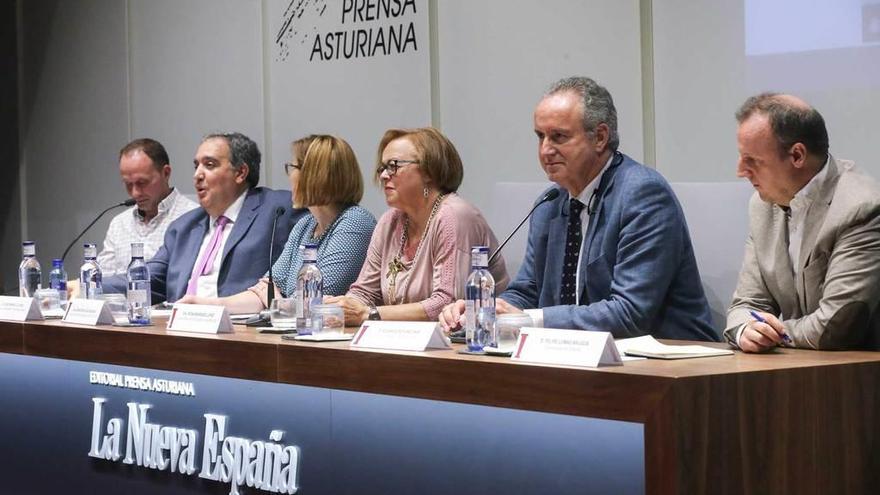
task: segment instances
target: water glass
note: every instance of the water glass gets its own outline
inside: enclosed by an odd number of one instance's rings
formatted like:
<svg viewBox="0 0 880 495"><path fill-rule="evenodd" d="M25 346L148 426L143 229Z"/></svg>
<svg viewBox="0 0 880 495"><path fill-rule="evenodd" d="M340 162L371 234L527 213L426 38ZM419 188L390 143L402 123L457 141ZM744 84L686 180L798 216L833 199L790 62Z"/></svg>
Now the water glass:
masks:
<svg viewBox="0 0 880 495"><path fill-rule="evenodd" d="M290 329L296 328L297 306L297 298L275 298L272 302L269 311L270 320L273 327L277 328Z"/></svg>
<svg viewBox="0 0 880 495"><path fill-rule="evenodd" d="M60 295L57 289L49 288L35 290L34 297L36 299L39 309L45 315L50 315L53 313L57 313L61 311L60 302Z"/></svg>
<svg viewBox="0 0 880 495"><path fill-rule="evenodd" d="M312 304L313 334L335 334L340 335L344 333L344 325L345 321L343 308L335 304ZM322 323L319 329L315 321L320 319Z"/></svg>
<svg viewBox="0 0 880 495"><path fill-rule="evenodd" d="M115 324L129 324L128 311L128 302L125 294L111 294L103 294L102 298L110 311Z"/></svg>
<svg viewBox="0 0 880 495"><path fill-rule="evenodd" d="M520 330L524 327L529 327L533 325L533 321L529 315L525 313L506 313L497 316L495 327L497 336L496 343L498 350L502 352L513 352L520 333Z"/></svg>

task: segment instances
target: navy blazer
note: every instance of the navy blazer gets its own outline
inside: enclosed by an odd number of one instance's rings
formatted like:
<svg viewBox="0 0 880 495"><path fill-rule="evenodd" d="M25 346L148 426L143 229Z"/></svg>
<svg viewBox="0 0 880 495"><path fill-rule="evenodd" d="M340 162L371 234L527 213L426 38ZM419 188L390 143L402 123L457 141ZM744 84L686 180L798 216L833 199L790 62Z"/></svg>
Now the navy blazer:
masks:
<svg viewBox="0 0 880 495"><path fill-rule="evenodd" d="M224 246L218 281L218 295L222 297L232 295L245 290L254 284L267 272L269 265L269 246L274 214L277 207L284 207L285 213L278 218L273 249L273 263L281 253L292 227L306 210L291 208L291 192L258 187L248 190L243 206ZM184 296L202 243L209 226L209 215L200 207L186 213L170 224L165 234L164 242L154 257L147 262L151 277L152 302L156 303L167 300L173 302ZM104 292L125 292L127 285L125 276L115 276L104 279Z"/></svg>
<svg viewBox="0 0 880 495"><path fill-rule="evenodd" d="M580 281L580 305L560 305L560 289L569 211L569 194L561 188L558 198L538 206L531 218L525 259L516 277L500 297L519 308L543 308L545 327L610 331L616 339L650 334L660 338L719 341L719 335L712 327L709 307L704 294L685 218L670 186L660 174L617 152L614 159L600 181L581 252Z"/></svg>

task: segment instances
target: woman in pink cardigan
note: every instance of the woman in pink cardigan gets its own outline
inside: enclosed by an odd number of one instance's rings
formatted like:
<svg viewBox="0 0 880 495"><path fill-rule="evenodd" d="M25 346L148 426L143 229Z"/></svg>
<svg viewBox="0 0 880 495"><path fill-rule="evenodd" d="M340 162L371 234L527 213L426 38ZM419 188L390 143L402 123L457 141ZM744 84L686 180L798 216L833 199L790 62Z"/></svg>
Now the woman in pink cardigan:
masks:
<svg viewBox="0 0 880 495"><path fill-rule="evenodd" d="M359 325L365 320L436 320L443 306L463 297L464 285L470 270L470 251L472 246L488 245L493 252L498 244L496 237L479 211L455 193L462 181L463 171L461 160L453 144L435 128L392 129L385 132L378 149L375 179L382 186L389 209L380 219L372 235L364 264L357 279L345 296L327 298L326 302L340 304L345 310L346 325ZM498 256L489 268L496 281L496 293L503 291L509 280L502 256Z"/></svg>

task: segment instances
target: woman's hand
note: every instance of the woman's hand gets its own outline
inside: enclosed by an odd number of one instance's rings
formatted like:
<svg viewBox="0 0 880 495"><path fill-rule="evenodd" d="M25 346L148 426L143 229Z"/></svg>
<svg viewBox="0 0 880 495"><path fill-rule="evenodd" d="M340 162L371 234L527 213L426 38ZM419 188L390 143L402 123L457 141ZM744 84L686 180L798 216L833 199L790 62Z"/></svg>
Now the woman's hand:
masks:
<svg viewBox="0 0 880 495"><path fill-rule="evenodd" d="M336 304L343 308L346 326L360 326L362 322L368 319L369 315L369 307L358 299L350 296L330 296L324 298L324 302L330 304Z"/></svg>

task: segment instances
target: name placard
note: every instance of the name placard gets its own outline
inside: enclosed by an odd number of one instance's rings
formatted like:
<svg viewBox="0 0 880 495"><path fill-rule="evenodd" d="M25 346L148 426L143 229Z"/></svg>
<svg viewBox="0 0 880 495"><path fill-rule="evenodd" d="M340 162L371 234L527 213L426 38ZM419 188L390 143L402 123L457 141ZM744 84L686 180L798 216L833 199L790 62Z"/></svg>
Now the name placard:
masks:
<svg viewBox="0 0 880 495"><path fill-rule="evenodd" d="M34 298L28 297L0 296L0 320L20 321L21 322L29 320L42 320L43 318Z"/></svg>
<svg viewBox="0 0 880 495"><path fill-rule="evenodd" d="M524 327L521 332L511 359L523 361L548 364L594 367L601 365L622 365L622 360L611 334L607 332Z"/></svg>
<svg viewBox="0 0 880 495"><path fill-rule="evenodd" d="M368 348L413 351L423 351L430 348L451 348L451 343L436 322L375 321L366 321L354 335L350 347L355 348Z"/></svg>
<svg viewBox="0 0 880 495"><path fill-rule="evenodd" d="M95 299L74 299L70 301L62 319L64 322L88 325L109 325L114 323L112 314L109 308L103 300Z"/></svg>
<svg viewBox="0 0 880 495"><path fill-rule="evenodd" d="M227 310L224 306L212 305L182 304L174 304L166 326L168 330L209 334L232 333L232 323Z"/></svg>

